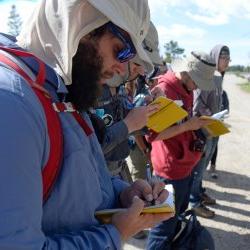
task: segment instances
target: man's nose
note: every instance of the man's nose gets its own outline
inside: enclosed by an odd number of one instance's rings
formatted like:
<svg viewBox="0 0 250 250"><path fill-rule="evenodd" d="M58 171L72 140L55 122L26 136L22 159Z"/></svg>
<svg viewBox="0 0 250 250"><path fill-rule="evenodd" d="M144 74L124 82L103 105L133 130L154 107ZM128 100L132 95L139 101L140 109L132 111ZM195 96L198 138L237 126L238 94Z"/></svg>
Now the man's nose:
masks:
<svg viewBox="0 0 250 250"><path fill-rule="evenodd" d="M126 72L128 68L128 62L121 63L119 62L117 63L113 66L113 68L114 72L122 76L125 76Z"/></svg>

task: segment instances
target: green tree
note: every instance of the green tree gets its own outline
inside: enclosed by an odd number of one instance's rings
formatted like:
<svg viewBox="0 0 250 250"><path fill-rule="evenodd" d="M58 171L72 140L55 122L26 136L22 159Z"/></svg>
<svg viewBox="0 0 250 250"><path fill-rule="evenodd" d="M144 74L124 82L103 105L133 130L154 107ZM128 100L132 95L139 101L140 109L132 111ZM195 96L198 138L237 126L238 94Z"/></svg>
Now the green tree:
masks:
<svg viewBox="0 0 250 250"><path fill-rule="evenodd" d="M165 51L165 56L164 60L168 63L171 63L172 59L173 59L183 54L185 50L184 48L179 47L178 42L176 41L171 40L171 41L167 43L164 45Z"/></svg>
<svg viewBox="0 0 250 250"><path fill-rule="evenodd" d="M243 65L231 65L230 67L229 65L228 71L240 72L244 72L245 68Z"/></svg>
<svg viewBox="0 0 250 250"><path fill-rule="evenodd" d="M8 18L9 33L14 36L17 36L20 32L21 27L22 25L22 21L20 16L17 12L16 6L12 4L10 14Z"/></svg>

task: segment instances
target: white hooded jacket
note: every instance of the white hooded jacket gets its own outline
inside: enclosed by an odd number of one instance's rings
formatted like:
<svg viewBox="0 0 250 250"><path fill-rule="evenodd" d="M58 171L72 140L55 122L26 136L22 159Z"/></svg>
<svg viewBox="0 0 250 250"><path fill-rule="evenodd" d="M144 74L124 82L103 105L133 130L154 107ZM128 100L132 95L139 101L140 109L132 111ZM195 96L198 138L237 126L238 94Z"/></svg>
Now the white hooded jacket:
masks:
<svg viewBox="0 0 250 250"><path fill-rule="evenodd" d="M80 39L90 32L111 20L114 23L129 33L139 56L143 60L149 63L152 63L144 51L142 46L142 42L148 32L150 16L147 0L128 0L124 1L110 0L42 0L30 18L24 26L25 27L21 32L17 39L18 45L32 52L49 65L63 78L66 84L71 84L72 59L77 50Z"/></svg>

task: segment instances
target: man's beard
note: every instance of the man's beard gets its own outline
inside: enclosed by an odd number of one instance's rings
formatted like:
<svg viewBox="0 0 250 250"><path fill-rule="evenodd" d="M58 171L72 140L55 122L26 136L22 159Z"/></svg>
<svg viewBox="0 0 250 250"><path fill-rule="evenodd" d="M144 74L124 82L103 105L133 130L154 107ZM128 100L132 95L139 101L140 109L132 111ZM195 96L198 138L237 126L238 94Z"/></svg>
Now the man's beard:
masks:
<svg viewBox="0 0 250 250"><path fill-rule="evenodd" d="M99 95L100 95L100 91L101 87L100 86L101 72L103 64L102 58L98 55L98 51L96 47L96 43L89 40L87 40L80 43L76 54L73 58L72 73L72 84L67 87L69 92L67 96L67 101L72 102L78 111L85 111L94 106Z"/></svg>

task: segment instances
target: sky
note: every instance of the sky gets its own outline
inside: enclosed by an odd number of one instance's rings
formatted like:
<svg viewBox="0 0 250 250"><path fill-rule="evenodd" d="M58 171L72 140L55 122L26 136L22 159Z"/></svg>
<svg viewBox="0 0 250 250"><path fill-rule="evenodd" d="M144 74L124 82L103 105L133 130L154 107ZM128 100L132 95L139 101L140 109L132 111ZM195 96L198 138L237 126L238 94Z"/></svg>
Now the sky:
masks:
<svg viewBox="0 0 250 250"><path fill-rule="evenodd" d="M151 19L155 25L158 31L160 45L160 49L162 56L164 53L164 44L172 40L177 41L180 47L185 49L186 56L193 50L200 50L208 52L217 44L224 44L229 46L232 60L231 65L241 64L242 65L250 65L250 0L162 0L148 0L151 13ZM30 14L39 0L0 0L0 32L8 32L8 28L7 23L11 5L15 4L18 12L24 22Z"/></svg>

